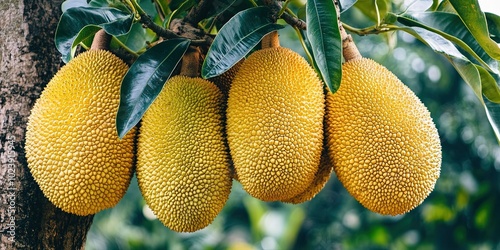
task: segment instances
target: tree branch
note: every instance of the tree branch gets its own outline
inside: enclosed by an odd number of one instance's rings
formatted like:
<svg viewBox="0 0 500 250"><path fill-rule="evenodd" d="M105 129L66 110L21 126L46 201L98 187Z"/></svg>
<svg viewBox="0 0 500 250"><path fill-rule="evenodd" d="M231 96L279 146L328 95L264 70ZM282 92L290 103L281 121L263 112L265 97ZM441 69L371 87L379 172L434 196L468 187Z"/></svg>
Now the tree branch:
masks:
<svg viewBox="0 0 500 250"><path fill-rule="evenodd" d="M275 19L280 18L282 18L284 21L292 26L299 28L299 29L306 30L307 27L306 22L300 19L285 12L283 12L280 17L276 16ZM264 0L264 2L267 6L271 8L275 16L276 15L281 11L282 5L276 0Z"/></svg>
<svg viewBox="0 0 500 250"><path fill-rule="evenodd" d="M283 13L281 16L282 19L287 23L300 29L305 30L307 29L307 23L302 20L287 13Z"/></svg>
<svg viewBox="0 0 500 250"><path fill-rule="evenodd" d="M198 46L206 45L210 45L213 40L210 36L205 36L201 39L196 39L197 36L182 36L177 33L173 31L162 27L153 22L151 18L146 14L141 13L140 16L140 22L146 27L150 29L154 32L159 36L166 39L179 38L186 38L191 40L191 45ZM200 32L200 30L197 31Z"/></svg>
<svg viewBox="0 0 500 250"><path fill-rule="evenodd" d="M352 38L346 31L344 28L340 19L340 5L339 0L334 0L334 4L337 12L338 20L338 24L341 36L342 44L342 51L344 58L346 62L352 60L358 59L362 57L362 56L359 51Z"/></svg>
<svg viewBox="0 0 500 250"><path fill-rule="evenodd" d="M185 22L189 23L194 26L197 27L199 22L205 18L208 11L206 10L210 9L210 5L212 4L212 0L200 0L199 3L192 8L191 9L184 19Z"/></svg>

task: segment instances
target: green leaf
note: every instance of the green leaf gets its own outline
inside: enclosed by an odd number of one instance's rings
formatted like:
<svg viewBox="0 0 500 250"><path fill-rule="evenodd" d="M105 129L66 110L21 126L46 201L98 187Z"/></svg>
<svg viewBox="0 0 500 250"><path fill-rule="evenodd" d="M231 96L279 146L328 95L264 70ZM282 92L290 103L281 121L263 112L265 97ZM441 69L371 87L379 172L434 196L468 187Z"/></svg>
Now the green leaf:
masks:
<svg viewBox="0 0 500 250"><path fill-rule="evenodd" d="M342 13L352 7L358 0L341 0L339 1L340 5L340 12Z"/></svg>
<svg viewBox="0 0 500 250"><path fill-rule="evenodd" d="M497 139L500 143L500 104L496 103L494 103L485 98L482 99L484 104L487 117L497 138Z"/></svg>
<svg viewBox="0 0 500 250"><path fill-rule="evenodd" d="M172 12L165 21L166 25L165 27L169 27L172 20L176 18L180 18L183 14L192 7L194 6L195 2L195 0L184 0L181 5Z"/></svg>
<svg viewBox="0 0 500 250"><path fill-rule="evenodd" d="M251 49L257 45L263 36L271 32L286 27L274 23L271 17L272 11L267 7L255 7L240 12L234 16L222 27L212 43L202 67L201 74L204 79L217 76L225 72L251 51Z"/></svg>
<svg viewBox="0 0 500 250"><path fill-rule="evenodd" d="M492 75L482 67L474 64L461 54L452 43L441 36L435 33L426 30L422 28L415 27L413 28L403 28L403 30L411 34L421 41L426 44L436 52L446 57L457 71L465 82L470 86L484 107L487 113L489 121L498 139L500 140L500 105L491 101L500 102L500 91L497 84L499 80L497 75Z"/></svg>
<svg viewBox="0 0 500 250"><path fill-rule="evenodd" d="M367 17L373 22L377 22L378 19L382 19L382 17L385 17L387 13L391 10L391 0L358 0L355 4L354 6L358 9ZM379 11L379 15L377 17L376 7L377 5ZM375 5L376 2L376 6Z"/></svg>
<svg viewBox="0 0 500 250"><path fill-rule="evenodd" d="M135 61L126 74L121 85L120 103L116 119L117 131L120 138L124 137L130 129L134 127L140 120L145 112L160 92L167 80L168 80L185 53L190 44L189 40L181 38L167 40L160 43L146 51Z"/></svg>
<svg viewBox="0 0 500 250"><path fill-rule="evenodd" d="M89 40L90 40L90 44L88 45L91 45L91 42L95 34L95 33L101 29L99 26L89 25L90 26L86 26L83 28L81 30L75 38L74 41L75 46L72 47L71 53L74 55L76 51L76 45L84 41Z"/></svg>
<svg viewBox="0 0 500 250"><path fill-rule="evenodd" d="M67 0L62 3L61 8L62 12L64 12L69 9L71 8L80 7L88 6L87 0Z"/></svg>
<svg viewBox="0 0 500 250"><path fill-rule="evenodd" d="M451 13L455 13L456 15L456 11L455 10L449 1L450 0L444 0L437 6L439 7L435 10L438 11Z"/></svg>
<svg viewBox="0 0 500 250"><path fill-rule="evenodd" d="M128 33L132 24L133 19L133 15L113 8L81 7L76 8L71 8L64 12L60 19L56 30L55 39L56 47L61 54L64 62L68 62L74 55L75 48L79 41L74 40L80 35L79 33L86 27L91 25L103 28L108 34L116 36Z"/></svg>
<svg viewBox="0 0 500 250"><path fill-rule="evenodd" d="M306 21L307 25L307 35L310 45L315 63L323 80L333 94L340 87L342 58L342 47L337 14L333 1L329 0L309 0L306 4L306 9L307 17Z"/></svg>
<svg viewBox="0 0 500 250"><path fill-rule="evenodd" d="M485 13L488 24L488 27L491 39L492 39L497 42L500 43L500 16L490 13Z"/></svg>
<svg viewBox="0 0 500 250"><path fill-rule="evenodd" d="M120 36L117 37L118 41L119 40L132 51L137 52L145 48L147 44L147 41L151 41L154 37L150 35L150 34L146 32L146 29L144 29L141 23L134 23L132 26L131 30L127 34Z"/></svg>
<svg viewBox="0 0 500 250"><path fill-rule="evenodd" d="M125 1L119 0L92 0L89 2L89 6L96 7L110 7L118 9L126 12L127 10L128 12L128 5L125 4Z"/></svg>
<svg viewBox="0 0 500 250"><path fill-rule="evenodd" d="M499 73L498 62L489 56L478 43L470 33L467 28L463 23L458 15L452 13L442 12L418 12L416 13L408 13L396 16L399 22L408 26L420 27L440 35L458 45L462 49L469 53L471 57L490 71L495 73Z"/></svg>
<svg viewBox="0 0 500 250"><path fill-rule="evenodd" d="M500 48L496 42L492 40L489 36L487 22L484 13L480 10L479 4L477 0L449 0L452 5L470 32L477 41L486 52L493 58L500 61Z"/></svg>
<svg viewBox="0 0 500 250"><path fill-rule="evenodd" d="M405 12L408 11L425 11L431 8L432 8L433 4L434 4L433 0L407 0L403 2L402 6L405 10Z"/></svg>
<svg viewBox="0 0 500 250"><path fill-rule="evenodd" d="M222 13L232 6L236 1L237 0L219 0L215 1L211 1L211 5L209 9L208 10L208 14L205 16L207 17L211 17L216 16Z"/></svg>

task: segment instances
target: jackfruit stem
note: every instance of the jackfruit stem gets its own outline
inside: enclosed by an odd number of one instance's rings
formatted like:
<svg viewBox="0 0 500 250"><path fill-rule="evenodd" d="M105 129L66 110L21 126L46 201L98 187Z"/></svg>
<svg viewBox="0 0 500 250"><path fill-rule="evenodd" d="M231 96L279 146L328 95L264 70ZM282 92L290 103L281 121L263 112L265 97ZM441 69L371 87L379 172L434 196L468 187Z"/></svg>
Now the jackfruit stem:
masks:
<svg viewBox="0 0 500 250"><path fill-rule="evenodd" d="M181 75L194 78L199 76L200 55L200 51L199 48L197 48L193 50L190 50L183 56L180 74Z"/></svg>
<svg viewBox="0 0 500 250"><path fill-rule="evenodd" d="M280 45L278 33L277 31L271 31L273 32L269 33L263 37L261 43L261 47L262 49L269 48L275 48L280 47Z"/></svg>
<svg viewBox="0 0 500 250"><path fill-rule="evenodd" d="M107 50L109 49L109 45L112 38L111 35L108 34L102 29L97 32L96 33L94 36L93 42L92 42L90 50Z"/></svg>
<svg viewBox="0 0 500 250"><path fill-rule="evenodd" d="M344 28L340 25L340 32L341 32L343 55L346 63L347 62L353 60L362 58L362 56L356 46L351 36L352 35L347 34Z"/></svg>

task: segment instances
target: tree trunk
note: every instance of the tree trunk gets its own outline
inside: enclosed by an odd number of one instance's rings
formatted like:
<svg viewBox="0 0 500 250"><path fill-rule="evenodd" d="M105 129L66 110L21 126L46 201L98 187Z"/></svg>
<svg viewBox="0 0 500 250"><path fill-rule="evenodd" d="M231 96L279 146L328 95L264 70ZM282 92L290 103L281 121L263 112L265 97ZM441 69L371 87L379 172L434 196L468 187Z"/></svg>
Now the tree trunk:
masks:
<svg viewBox="0 0 500 250"><path fill-rule="evenodd" d="M1 0L0 5L0 138L0 158L1 162L0 173L0 249L83 249L87 232L91 225L93 216L84 217L68 214L53 206L43 195L38 186L34 181L27 167L24 151L24 138L27 120L30 110L41 91L61 65L60 55L55 48L53 39L58 20L61 14L61 4L63 0L42 1L38 0Z"/></svg>

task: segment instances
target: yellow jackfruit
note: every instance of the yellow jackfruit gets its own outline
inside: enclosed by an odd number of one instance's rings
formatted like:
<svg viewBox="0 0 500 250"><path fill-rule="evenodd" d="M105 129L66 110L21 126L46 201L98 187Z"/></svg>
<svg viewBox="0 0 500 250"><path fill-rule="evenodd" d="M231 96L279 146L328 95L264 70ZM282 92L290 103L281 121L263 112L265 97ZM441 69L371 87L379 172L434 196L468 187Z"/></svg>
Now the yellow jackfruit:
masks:
<svg viewBox="0 0 500 250"><path fill-rule="evenodd" d="M242 64L245 59L243 58L228 70L222 74L216 77L210 78L209 81L213 82L221 91L223 95L223 105L222 109L225 110L227 109L227 100L229 92L230 87L233 80ZM234 180L239 180L234 169L230 155L229 154L230 167ZM226 127L226 114L227 113L223 112L224 132L224 138L227 139L227 137L225 129ZM226 145L227 141L226 139Z"/></svg>
<svg viewBox="0 0 500 250"><path fill-rule="evenodd" d="M283 202L297 204L305 202L310 200L316 196L324 187L330 178L331 173L333 169L333 164L330 159L327 151L326 146L323 150L321 157L318 171L316 172L314 180L306 190L300 194L287 200L283 200Z"/></svg>
<svg viewBox="0 0 500 250"><path fill-rule="evenodd" d="M265 201L287 200L304 192L312 182L318 169L322 150L324 107L324 99L323 84L315 72L301 56L289 49L278 47L264 49L253 53L245 60L232 83L229 93L227 113L227 130L229 147L238 179L244 188L250 195Z"/></svg>
<svg viewBox="0 0 500 250"><path fill-rule="evenodd" d="M35 104L28 121L25 148L28 164L34 178L47 198L56 206L67 212L79 215L89 215L114 206L121 199L129 185L133 170L134 148L134 131L129 132L121 141L116 132L115 118L119 105L120 87L121 81L128 68L125 63L108 51L100 50L91 50L81 54L60 69L48 84Z"/></svg>
<svg viewBox="0 0 500 250"><path fill-rule="evenodd" d="M227 98L231 84L238 71L245 59L243 59L238 62L232 67L228 70L222 74L216 77L210 78L209 81L213 82L222 92L225 97Z"/></svg>
<svg viewBox="0 0 500 250"><path fill-rule="evenodd" d="M225 204L228 198L232 184L232 180L228 160L228 151L223 138L222 113L222 93L212 82L198 78L191 78L183 76L176 76L168 80L160 94L145 114L142 120L138 144L137 180L142 193L147 203L163 224L173 230L181 232L192 232L205 227L213 221Z"/></svg>
<svg viewBox="0 0 500 250"><path fill-rule="evenodd" d="M381 65L370 59L363 58L346 62L342 68L342 79L340 87L336 93L327 95L327 135L329 154L334 163L334 171L347 190L365 207L380 214L396 215L404 213L419 205L432 191L440 173L441 157L441 146L438 133L428 110L415 94L392 73Z"/></svg>

